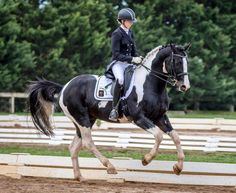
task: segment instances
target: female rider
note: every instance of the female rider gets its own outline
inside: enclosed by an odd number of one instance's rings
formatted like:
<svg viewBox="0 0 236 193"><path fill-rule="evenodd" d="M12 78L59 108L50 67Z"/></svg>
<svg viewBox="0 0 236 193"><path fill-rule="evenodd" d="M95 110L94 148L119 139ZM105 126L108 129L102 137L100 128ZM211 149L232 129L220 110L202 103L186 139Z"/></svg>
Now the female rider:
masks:
<svg viewBox="0 0 236 193"><path fill-rule="evenodd" d="M114 76L116 80L116 83L114 89L113 104L113 108L111 112L110 111L109 119L113 121L117 121L118 117L118 106L120 98L122 86L124 81L124 72L127 67L133 63L136 64L140 64L142 61L142 57L137 55L137 52L132 31L130 29L132 25L136 22L135 14L133 10L129 8L124 8L119 11L117 19L120 25L112 34L111 40L112 44L112 63L108 66L106 74L113 73Z"/></svg>

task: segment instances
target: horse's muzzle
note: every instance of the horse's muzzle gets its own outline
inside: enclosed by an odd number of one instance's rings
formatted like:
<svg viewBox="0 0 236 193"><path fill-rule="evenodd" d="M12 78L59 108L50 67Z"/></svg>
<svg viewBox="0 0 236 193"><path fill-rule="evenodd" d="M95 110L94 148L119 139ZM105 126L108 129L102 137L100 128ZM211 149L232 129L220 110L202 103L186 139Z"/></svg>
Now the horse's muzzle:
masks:
<svg viewBox="0 0 236 193"><path fill-rule="evenodd" d="M177 82L176 86L178 91L185 92L190 88L190 85L186 85L181 82Z"/></svg>
<svg viewBox="0 0 236 193"><path fill-rule="evenodd" d="M180 88L181 91L185 92L187 89L186 85L181 85Z"/></svg>

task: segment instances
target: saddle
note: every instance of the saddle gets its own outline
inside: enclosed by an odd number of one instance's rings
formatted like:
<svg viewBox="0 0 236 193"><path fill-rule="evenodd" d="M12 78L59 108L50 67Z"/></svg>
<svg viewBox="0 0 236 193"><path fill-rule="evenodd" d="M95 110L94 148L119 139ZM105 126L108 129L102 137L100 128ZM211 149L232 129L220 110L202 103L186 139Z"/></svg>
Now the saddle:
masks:
<svg viewBox="0 0 236 193"><path fill-rule="evenodd" d="M114 90L115 82L115 78L113 74L111 73L106 73L106 74L101 76L97 78L94 95L95 99L99 100L112 101L113 99ZM133 75L135 67L133 66L129 66L125 69L124 74L124 82L122 91L122 95L121 99L125 99L129 96L131 92L133 87L134 79Z"/></svg>

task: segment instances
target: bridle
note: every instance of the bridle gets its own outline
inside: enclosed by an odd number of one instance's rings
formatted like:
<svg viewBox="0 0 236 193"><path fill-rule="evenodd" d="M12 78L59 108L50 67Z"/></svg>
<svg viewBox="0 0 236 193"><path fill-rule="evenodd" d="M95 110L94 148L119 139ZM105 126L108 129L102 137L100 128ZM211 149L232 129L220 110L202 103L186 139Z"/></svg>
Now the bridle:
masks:
<svg viewBox="0 0 236 193"><path fill-rule="evenodd" d="M171 86L175 86L176 85L178 81L177 79L178 77L188 75L188 73L186 72L184 72L176 74L176 69L174 60L174 56L183 58L187 58L187 56L183 56L178 54L174 54L172 50L171 55L171 60L170 69L170 73L163 73L153 70L146 66L142 63L140 65L146 69L149 73L163 81L171 85ZM163 76L167 78L168 79L163 78Z"/></svg>

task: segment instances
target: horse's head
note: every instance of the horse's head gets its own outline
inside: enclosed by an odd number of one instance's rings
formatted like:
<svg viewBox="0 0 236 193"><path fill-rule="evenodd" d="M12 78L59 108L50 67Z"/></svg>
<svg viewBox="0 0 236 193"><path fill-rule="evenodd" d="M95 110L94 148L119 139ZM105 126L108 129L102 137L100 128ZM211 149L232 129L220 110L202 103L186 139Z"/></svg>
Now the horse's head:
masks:
<svg viewBox="0 0 236 193"><path fill-rule="evenodd" d="M187 56L186 52L190 46L190 44L183 46L169 45L170 49L170 50L167 55L167 56L164 61L163 66L163 72L168 73L168 76L169 74L171 80L179 91L181 91L185 92L186 91L190 88L190 84L188 76L188 63Z"/></svg>

